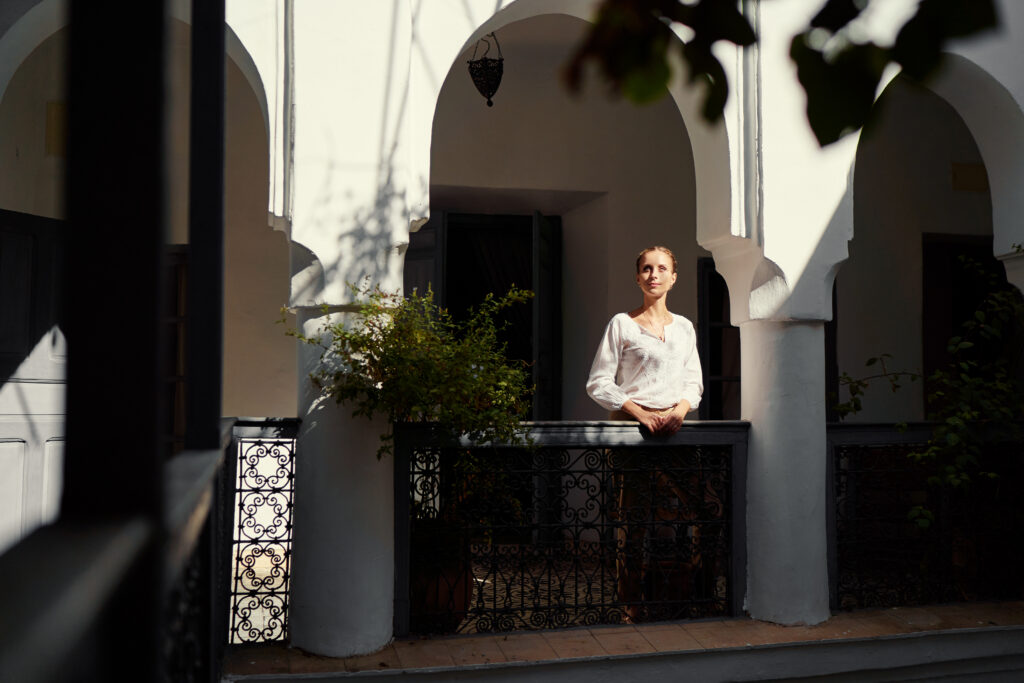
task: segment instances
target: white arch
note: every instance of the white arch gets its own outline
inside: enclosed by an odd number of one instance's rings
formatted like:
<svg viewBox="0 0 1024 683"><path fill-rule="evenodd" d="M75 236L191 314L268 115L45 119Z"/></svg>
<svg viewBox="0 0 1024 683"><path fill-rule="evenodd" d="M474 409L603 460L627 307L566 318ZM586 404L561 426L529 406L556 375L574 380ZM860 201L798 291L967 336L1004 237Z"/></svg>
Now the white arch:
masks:
<svg viewBox="0 0 1024 683"><path fill-rule="evenodd" d="M12 78L26 58L43 42L68 25L67 0L41 0L21 16L0 39L0 102ZM269 130L269 113L266 92L257 67L249 52L230 26L226 26L225 42L227 55L240 69L259 100L265 127ZM171 4L171 17L191 25L190 4L180 0Z"/></svg>
<svg viewBox="0 0 1024 683"><path fill-rule="evenodd" d="M26 58L44 41L68 24L66 0L41 0L17 20L0 39L0 102L2 100L10 81Z"/></svg>
<svg viewBox="0 0 1024 683"><path fill-rule="evenodd" d="M1008 280L1024 291L1024 256L1015 252L1012 244L1024 244L1024 223L1019 219L1024 213L1024 194L1020 190L1024 185L1024 112L1008 89L987 70L963 56L946 52L941 67L924 85L952 106L964 122L977 146L987 172L992 209L993 253L1005 263ZM891 86L899 72L894 68L888 70L879 87L876 100ZM849 200L849 209L843 214L853 224L853 203ZM847 198L852 200L853 187L851 183ZM851 177L857 165L854 160Z"/></svg>
<svg viewBox="0 0 1024 683"><path fill-rule="evenodd" d="M1007 89L986 70L961 55L947 54L937 75L927 83L928 87L951 105L965 122L978 147L988 175L992 205L993 248L996 256L1004 256L1013 253L1012 243L1024 243L1024 224L1021 220L1024 212L1024 112Z"/></svg>
<svg viewBox="0 0 1024 683"><path fill-rule="evenodd" d="M707 248L735 236L743 236L743 227L738 224L732 210L733 182L731 174L729 123L724 119L712 125L705 121L700 111L703 94L697 88L688 86L684 63L679 60L673 64L673 79L668 88L687 129L694 156L697 195L696 218L698 243ZM516 0L482 23L467 39L456 54L461 54L483 36L512 23L546 14L560 14L591 22L595 14L597 0Z"/></svg>

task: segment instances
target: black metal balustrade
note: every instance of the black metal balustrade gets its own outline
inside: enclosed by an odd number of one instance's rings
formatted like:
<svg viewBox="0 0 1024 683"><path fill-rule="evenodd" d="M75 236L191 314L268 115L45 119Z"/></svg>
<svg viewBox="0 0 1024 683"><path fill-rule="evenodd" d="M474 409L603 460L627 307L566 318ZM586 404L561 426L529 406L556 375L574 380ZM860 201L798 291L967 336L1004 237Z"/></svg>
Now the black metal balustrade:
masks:
<svg viewBox="0 0 1024 683"><path fill-rule="evenodd" d="M234 431L237 447L237 457L231 468L234 485L234 517L232 534L229 643L244 643L281 641L286 639L290 583L295 457L298 419L276 419L272 420L239 420Z"/></svg>
<svg viewBox="0 0 1024 683"><path fill-rule="evenodd" d="M828 434L830 478L829 505L831 600L833 610L873 607L889 607L983 599L1019 599L1024 596L1024 552L1017 540L1024 529L1024 506L1019 492L1024 479L1020 445L994 447L984 455L979 467L1000 473L996 479L977 477L968 486L955 489L929 484L927 479L937 473L934 464L915 462L907 454L924 449L930 434L929 425L917 424L904 429L875 425L829 425ZM935 518L926 528L909 515L915 506L924 506Z"/></svg>
<svg viewBox="0 0 1024 683"><path fill-rule="evenodd" d="M487 632L723 616L741 613L745 575L745 461L748 424L743 422L687 423L674 437L646 437L633 423L534 423L530 430L533 446L509 447L443 443L432 437L429 428L414 426L400 429L396 444L396 635L432 632Z"/></svg>

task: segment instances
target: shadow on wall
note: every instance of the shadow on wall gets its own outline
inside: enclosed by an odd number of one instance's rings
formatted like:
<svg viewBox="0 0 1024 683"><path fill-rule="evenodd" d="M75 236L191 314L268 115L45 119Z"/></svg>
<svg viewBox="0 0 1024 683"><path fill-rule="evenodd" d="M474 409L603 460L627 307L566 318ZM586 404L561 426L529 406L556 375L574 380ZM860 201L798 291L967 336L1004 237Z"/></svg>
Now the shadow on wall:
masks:
<svg viewBox="0 0 1024 683"><path fill-rule="evenodd" d="M317 245L316 250L296 240L292 241L292 281L291 306L311 305L322 301L333 283L358 283L367 279L393 291L402 286L401 260L407 247L410 220L426 218L426 207L414 209L423 215L410 215L411 198L427 198L429 190L429 179L422 175L403 177L404 170L396 167L395 160L400 134L408 116L409 88L403 88L397 103L385 96L379 121L386 122L381 125L376 186L372 199L349 210L338 212L336 206L351 206L355 193L338 189L347 186L341 163L333 162L328 165L321 188L314 203L308 232L339 235L330 254ZM438 69L424 40L424 34L431 30L429 26L421 31L418 25L436 20L439 11L455 23L464 20L467 36L512 2L508 0L494 0L493 8L463 1L459 8L417 7L412 16L411 47L431 89L440 93L441 83L437 73L446 73L451 64ZM390 93L400 66L396 63L389 65L383 92ZM397 34L392 32L391 43L393 52ZM454 63L460 64L460 55L453 55ZM487 16L476 16L480 8Z"/></svg>
<svg viewBox="0 0 1024 683"><path fill-rule="evenodd" d="M292 241L292 305L309 305L322 300L323 294L329 283L360 283L367 279L392 290L401 285L401 273L394 261L403 255L408 244L407 211L405 207L405 191L396 186L394 168L389 158L383 162L373 202L356 207L347 214L328 216L326 210L314 223L317 229L336 233L338 224L346 228L335 240L336 250L330 259L321 259L309 248L297 241ZM335 169L329 169L319 205L326 208L334 205L331 179L335 177ZM354 194L349 190L344 198L351 198ZM420 177L420 183L425 187L426 181Z"/></svg>

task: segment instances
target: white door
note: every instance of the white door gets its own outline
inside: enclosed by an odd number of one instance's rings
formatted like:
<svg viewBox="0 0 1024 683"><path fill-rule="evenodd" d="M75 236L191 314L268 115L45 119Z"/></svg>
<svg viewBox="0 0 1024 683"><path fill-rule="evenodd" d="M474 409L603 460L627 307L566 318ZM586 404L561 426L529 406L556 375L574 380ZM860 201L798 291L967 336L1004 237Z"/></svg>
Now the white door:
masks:
<svg viewBox="0 0 1024 683"><path fill-rule="evenodd" d="M52 521L57 516L62 485L66 356L64 337L56 325L57 315L56 298L61 222L29 215L0 210L0 553L40 525Z"/></svg>

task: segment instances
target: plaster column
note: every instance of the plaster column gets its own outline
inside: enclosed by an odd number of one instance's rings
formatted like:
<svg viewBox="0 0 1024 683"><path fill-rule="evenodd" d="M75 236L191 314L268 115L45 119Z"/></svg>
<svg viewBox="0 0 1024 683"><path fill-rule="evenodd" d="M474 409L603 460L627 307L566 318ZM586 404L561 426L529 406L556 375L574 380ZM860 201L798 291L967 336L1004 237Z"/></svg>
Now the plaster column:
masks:
<svg viewBox="0 0 1024 683"><path fill-rule="evenodd" d="M1024 253L1016 253L999 257L1004 266L1008 282L1017 287L1020 291L1024 292Z"/></svg>
<svg viewBox="0 0 1024 683"><path fill-rule="evenodd" d="M297 323L306 335L316 334L321 322L320 304L349 311L357 298L348 285L378 285L386 291L400 290L410 223L409 188L429 187L429 176L413 163L410 150L417 135L429 135L429 128L411 130L408 106L413 23L411 2L341 2L312 0L292 4L294 116L291 243L292 273L291 308L297 311ZM315 347L298 350L300 382L297 413L302 420L297 453L290 632L292 644L320 655L345 656L378 651L392 639L394 578L393 461L375 458L385 423L351 418L351 407L322 400L306 378L318 359Z"/></svg>
<svg viewBox="0 0 1024 683"><path fill-rule="evenodd" d="M747 505L747 534L748 566L746 608L752 617L784 624L813 624L829 619L826 522L826 444L824 388L824 322L815 320L795 322L753 320L741 323L742 416L751 422L748 450Z"/></svg>
<svg viewBox="0 0 1024 683"><path fill-rule="evenodd" d="M299 376L306 378L301 390L298 414L303 419L297 448L290 620L291 643L307 651L329 656L344 656L374 652L392 640L394 583L393 459L376 460L375 453L386 424L351 418L349 409L323 397L307 378L320 357L316 347L302 344L299 353ZM299 309L297 323L307 336L316 334L323 319L318 308Z"/></svg>

